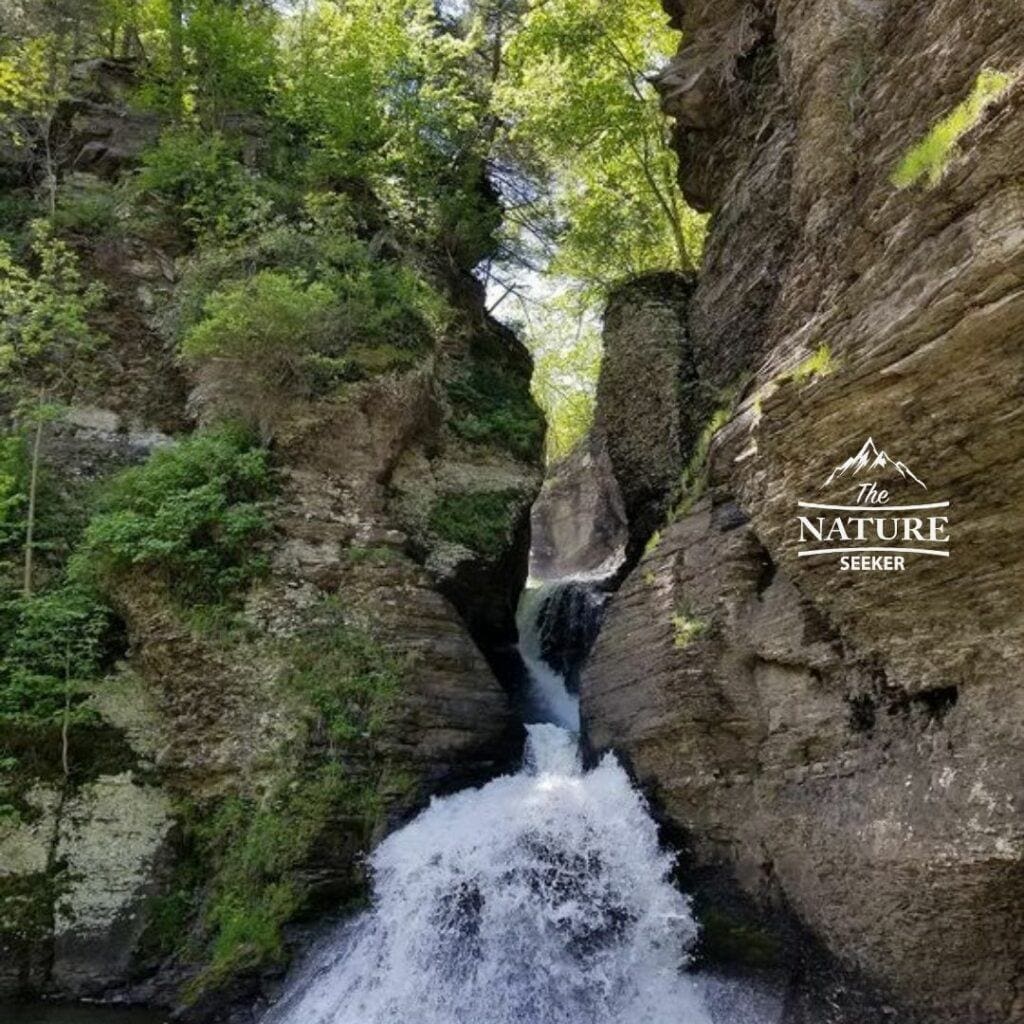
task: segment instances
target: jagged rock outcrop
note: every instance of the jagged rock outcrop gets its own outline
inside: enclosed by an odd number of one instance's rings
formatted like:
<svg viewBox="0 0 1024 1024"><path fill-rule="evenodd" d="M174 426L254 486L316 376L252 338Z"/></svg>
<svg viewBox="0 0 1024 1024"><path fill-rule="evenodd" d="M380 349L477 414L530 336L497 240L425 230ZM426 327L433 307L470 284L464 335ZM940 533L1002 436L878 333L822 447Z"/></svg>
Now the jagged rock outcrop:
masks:
<svg viewBox="0 0 1024 1024"><path fill-rule="evenodd" d="M1017 910L1024 895L1024 795L1019 768L1024 742L1023 548L1016 528L1024 492L1024 367L1019 354L1024 335L1024 212L1018 183L1024 170L1024 25L1005 4L812 4L670 4L686 41L662 80L667 109L677 118L682 187L691 200L714 211L706 264L691 301L686 334L701 382L717 388L750 374L731 420L711 443L707 494L667 528L615 598L583 681L583 713L594 744L620 748L671 819L689 833L699 863L729 865L744 890L766 903L783 901L833 952L889 995L901 1020L969 1024L1024 1021L1024 930ZM900 501L949 501L950 557L907 556L904 570L843 571L834 557L799 557L798 499L851 504L865 476L821 490L831 471L870 438L921 477L928 490L890 473L884 483ZM967 98L984 68L1011 76L966 134L914 183L894 173L936 122Z"/></svg>
<svg viewBox="0 0 1024 1024"><path fill-rule="evenodd" d="M691 393L694 377L685 321L694 281L685 276L667 273L646 275L616 289L609 301L604 315L602 368L597 387L594 432L607 452L628 521L631 558L664 515L672 489L677 481L682 446L691 442L694 432L692 409L697 402Z"/></svg>
<svg viewBox="0 0 1024 1024"><path fill-rule="evenodd" d="M579 575L605 576L615 571L623 558L628 538L626 515L602 435L592 432L578 444L570 454L548 468L542 489L533 506L531 517L530 577L537 580L556 580Z"/></svg>
<svg viewBox="0 0 1024 1024"><path fill-rule="evenodd" d="M63 143L73 154L71 161L74 170L93 173L105 178L115 178L138 163L144 150L155 143L167 120L158 113L142 111L131 105L132 91L138 86L136 62L130 59L97 58L76 64L72 71L70 87L72 96L57 113L66 124L67 140Z"/></svg>

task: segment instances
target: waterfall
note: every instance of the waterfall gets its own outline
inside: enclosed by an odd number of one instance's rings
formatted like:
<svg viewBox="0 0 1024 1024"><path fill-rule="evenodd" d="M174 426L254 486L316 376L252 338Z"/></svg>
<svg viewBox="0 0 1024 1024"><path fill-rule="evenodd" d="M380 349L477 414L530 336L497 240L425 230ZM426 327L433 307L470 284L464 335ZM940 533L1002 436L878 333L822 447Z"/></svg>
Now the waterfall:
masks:
<svg viewBox="0 0 1024 1024"><path fill-rule="evenodd" d="M519 650L528 673L528 688L524 702L523 715L526 722L548 722L556 724L573 733L579 732L579 699L569 691L565 677L557 672L544 656L544 613L551 596L551 584L526 588L521 596L517 618L519 637Z"/></svg>
<svg viewBox="0 0 1024 1024"><path fill-rule="evenodd" d="M727 1017L710 1011L708 1001L721 1002L721 993L683 970L698 932L687 898L669 882L673 858L662 849L644 800L612 754L588 772L581 767L577 741L578 701L542 656L544 592L526 596L521 613L524 657L532 674L527 743L520 772L435 800L416 819L381 842L370 858L374 895L372 908L326 937L294 974L283 998L265 1017L263 1024L708 1024L751 1024L762 1017L736 1011L734 997Z"/></svg>

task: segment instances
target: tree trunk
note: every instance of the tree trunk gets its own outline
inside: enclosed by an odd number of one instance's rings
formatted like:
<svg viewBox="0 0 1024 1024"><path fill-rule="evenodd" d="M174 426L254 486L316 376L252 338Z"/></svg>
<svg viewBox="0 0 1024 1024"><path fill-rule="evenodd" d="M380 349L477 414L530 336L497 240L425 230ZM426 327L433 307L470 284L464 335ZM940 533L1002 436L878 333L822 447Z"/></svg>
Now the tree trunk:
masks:
<svg viewBox="0 0 1024 1024"><path fill-rule="evenodd" d="M40 132L44 149L44 171L47 207L49 215L52 219L55 213L57 189L58 184L55 163L52 150L52 139L53 117L51 113L43 119L40 125Z"/></svg>
<svg viewBox="0 0 1024 1024"><path fill-rule="evenodd" d="M24 567L23 590L26 597L32 596L33 548L39 465L44 424L41 419L37 421L31 454L29 487L24 556Z"/></svg>
<svg viewBox="0 0 1024 1024"><path fill-rule="evenodd" d="M183 0L169 0L169 43L170 49L172 114L177 120L183 112L184 94Z"/></svg>
<svg viewBox="0 0 1024 1024"><path fill-rule="evenodd" d="M66 647L65 656L65 698L62 723L61 736L62 747L61 752L61 761L65 781L69 776L69 735L71 700L70 648Z"/></svg>

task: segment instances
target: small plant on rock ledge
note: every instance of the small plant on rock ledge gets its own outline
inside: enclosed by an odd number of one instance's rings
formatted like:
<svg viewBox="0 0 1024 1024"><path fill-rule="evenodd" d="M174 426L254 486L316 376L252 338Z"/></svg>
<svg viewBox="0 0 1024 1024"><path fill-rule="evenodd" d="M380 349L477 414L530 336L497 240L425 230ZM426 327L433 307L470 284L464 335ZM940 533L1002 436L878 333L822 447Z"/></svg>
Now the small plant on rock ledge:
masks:
<svg viewBox="0 0 1024 1024"><path fill-rule="evenodd" d="M674 646L678 649L685 649L705 633L708 628L708 622L691 614L686 609L679 610L672 616L673 636Z"/></svg>

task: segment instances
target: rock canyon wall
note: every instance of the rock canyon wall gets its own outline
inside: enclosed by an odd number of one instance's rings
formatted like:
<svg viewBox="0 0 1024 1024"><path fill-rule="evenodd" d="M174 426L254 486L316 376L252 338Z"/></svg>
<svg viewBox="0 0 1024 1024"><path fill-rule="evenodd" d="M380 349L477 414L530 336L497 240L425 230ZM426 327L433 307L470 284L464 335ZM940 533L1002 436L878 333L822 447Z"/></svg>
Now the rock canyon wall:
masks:
<svg viewBox="0 0 1024 1024"><path fill-rule="evenodd" d="M1008 2L670 2L683 45L659 82L666 109L675 119L683 191L692 204L713 213L705 267L661 358L685 375L680 408L648 427L623 381L602 379L598 417L617 417L648 433L627 443L651 453L682 436L667 516L611 605L583 681L583 717L593 746L621 750L669 820L689 837L696 866L725 868L762 907L785 907L837 957L889 995L899 1019L958 1024L1002 1024L1024 1020L1024 674L1024 548L1019 535L1024 476L1024 21ZM902 570L843 571L836 556L802 557L797 501L853 504L862 482L876 478L903 503L948 502L948 558L908 554ZM919 481L889 463L831 476L870 439ZM632 483L609 444L630 518L649 536L654 524L629 506ZM687 441L677 425L688 417L705 425ZM609 366L617 363L615 318L609 318Z"/></svg>

